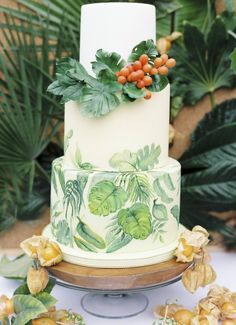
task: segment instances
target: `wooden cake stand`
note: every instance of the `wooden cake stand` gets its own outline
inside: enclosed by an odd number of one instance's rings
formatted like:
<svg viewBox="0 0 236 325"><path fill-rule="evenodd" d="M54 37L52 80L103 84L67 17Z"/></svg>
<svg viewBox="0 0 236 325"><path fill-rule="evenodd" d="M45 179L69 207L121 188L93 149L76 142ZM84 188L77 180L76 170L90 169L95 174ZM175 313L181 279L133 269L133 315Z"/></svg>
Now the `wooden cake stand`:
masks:
<svg viewBox="0 0 236 325"><path fill-rule="evenodd" d="M144 294L138 293L141 291L165 286L180 280L183 272L189 267L191 263L177 263L174 258L165 262L147 266L128 268L113 268L109 269L105 268L95 268L76 265L65 262L62 262L55 266L49 268L50 274L56 278L57 284L71 289L89 291L90 293L85 295L80 302L85 311L95 316L106 318L122 318L134 316L144 311L148 305L148 299Z"/></svg>

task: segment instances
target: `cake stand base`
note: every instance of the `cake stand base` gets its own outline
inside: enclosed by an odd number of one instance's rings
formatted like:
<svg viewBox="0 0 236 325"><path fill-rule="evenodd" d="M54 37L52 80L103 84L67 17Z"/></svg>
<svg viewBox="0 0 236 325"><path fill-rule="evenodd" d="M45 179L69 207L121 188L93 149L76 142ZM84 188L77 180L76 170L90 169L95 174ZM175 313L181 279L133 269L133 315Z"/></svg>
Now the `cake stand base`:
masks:
<svg viewBox="0 0 236 325"><path fill-rule="evenodd" d="M143 294L139 293L128 294L122 293L124 294L103 294L89 293L84 296L81 301L81 305L84 310L91 315L103 318L116 319L126 318L135 316L145 311L147 307L149 302L147 297Z"/></svg>

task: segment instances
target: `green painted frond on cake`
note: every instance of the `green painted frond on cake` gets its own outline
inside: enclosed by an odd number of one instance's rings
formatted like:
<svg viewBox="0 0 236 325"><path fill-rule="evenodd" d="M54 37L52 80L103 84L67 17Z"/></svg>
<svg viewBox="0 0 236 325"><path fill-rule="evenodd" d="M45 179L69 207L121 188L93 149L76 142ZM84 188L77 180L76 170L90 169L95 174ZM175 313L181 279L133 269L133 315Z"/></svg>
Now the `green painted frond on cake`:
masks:
<svg viewBox="0 0 236 325"><path fill-rule="evenodd" d="M161 178L163 181L165 185L168 190L173 191L175 190L175 187L170 175L168 174L163 174L161 177Z"/></svg>
<svg viewBox="0 0 236 325"><path fill-rule="evenodd" d="M157 203L156 199L153 203L152 212L153 220L152 218L153 231L154 239L163 242L163 235L166 233L165 226L168 220L168 212L166 206L163 204Z"/></svg>
<svg viewBox="0 0 236 325"><path fill-rule="evenodd" d="M180 210L178 205L176 205L171 208L171 213L176 220L178 224L179 222L179 220Z"/></svg>
<svg viewBox="0 0 236 325"><path fill-rule="evenodd" d="M115 169L121 171L133 171L137 170L136 166L137 162L137 156L136 154L129 151L129 150L125 150L119 153L115 153L109 161L110 166Z"/></svg>
<svg viewBox="0 0 236 325"><path fill-rule="evenodd" d="M69 146L69 142L73 135L73 129L71 129L65 134L64 145L64 151L66 154L67 149L68 151Z"/></svg>
<svg viewBox="0 0 236 325"><path fill-rule="evenodd" d="M95 215L103 216L107 216L112 213L116 212L118 210L123 207L123 206L127 200L127 195L125 191L120 187L116 186L113 182L106 180L99 182L91 188L88 199L88 205L91 213Z"/></svg>
<svg viewBox="0 0 236 325"><path fill-rule="evenodd" d="M147 205L140 203L135 203L132 207L125 209L120 210L117 216L118 218L118 223L122 228L125 234L127 234L131 236L136 239L144 240L145 239L152 233L151 214Z"/></svg>
<svg viewBox="0 0 236 325"><path fill-rule="evenodd" d="M159 145L152 144L151 146L146 145L143 149L138 150L137 155L138 158L137 163L137 167L139 170L143 170L143 171L152 169L158 164L159 160L159 156L161 152L161 149Z"/></svg>
<svg viewBox="0 0 236 325"><path fill-rule="evenodd" d="M76 180L68 180L66 183L66 187L65 194L63 202L65 209L65 217L68 218L72 216L77 217L78 219L83 197L83 190L87 182L87 176L85 176L83 180L83 182L79 182Z"/></svg>
<svg viewBox="0 0 236 325"><path fill-rule="evenodd" d="M114 81L110 82L101 82L97 81L95 87L88 87L83 89L83 93L81 97L81 106L80 110L82 115L90 118L95 117L100 117L107 114L116 108L120 103L119 97L115 94L119 91L121 91L122 87L120 84Z"/></svg>
<svg viewBox="0 0 236 325"><path fill-rule="evenodd" d="M87 171L94 169L95 167L94 165L88 162L84 162L82 161L82 157L80 149L77 147L75 151L74 159L73 160L75 165L81 169L85 170L89 170Z"/></svg>
<svg viewBox="0 0 236 325"><path fill-rule="evenodd" d="M118 250L127 245L132 241L133 237L130 235L126 234L122 232L121 235L115 236L114 235L114 239L111 242L106 251L106 253L111 253Z"/></svg>
<svg viewBox="0 0 236 325"><path fill-rule="evenodd" d="M74 241L77 247L81 249L82 250L89 252L93 252L95 253L98 251L94 248L95 247L86 241L78 237L74 236Z"/></svg>
<svg viewBox="0 0 236 325"><path fill-rule="evenodd" d="M102 237L99 235L94 231L85 223L81 221L79 221L79 222L76 229L80 237L90 244L96 247L96 248L103 249L106 247L106 244Z"/></svg>
<svg viewBox="0 0 236 325"><path fill-rule="evenodd" d="M93 71L98 78L116 80L116 75L115 73L119 71L121 68L125 66L125 62L118 53L114 52L109 53L101 49L96 52L96 61L92 61L92 67Z"/></svg>
<svg viewBox="0 0 236 325"><path fill-rule="evenodd" d="M172 202L173 200L173 198L169 197L164 188L163 184L161 182L161 177L159 177L153 182L153 186L155 193L157 196L162 202L167 204Z"/></svg>
<svg viewBox="0 0 236 325"><path fill-rule="evenodd" d="M69 227L68 222L64 219L65 220L60 220L57 224L53 223L53 233L57 241L65 245L69 245L71 241L71 231Z"/></svg>
<svg viewBox="0 0 236 325"><path fill-rule="evenodd" d="M141 55L145 53L146 54L147 54L149 58L154 59L158 54L157 48L153 41L153 40L150 39L146 41L143 41L134 47L131 54L128 59L129 62L132 62L138 60Z"/></svg>

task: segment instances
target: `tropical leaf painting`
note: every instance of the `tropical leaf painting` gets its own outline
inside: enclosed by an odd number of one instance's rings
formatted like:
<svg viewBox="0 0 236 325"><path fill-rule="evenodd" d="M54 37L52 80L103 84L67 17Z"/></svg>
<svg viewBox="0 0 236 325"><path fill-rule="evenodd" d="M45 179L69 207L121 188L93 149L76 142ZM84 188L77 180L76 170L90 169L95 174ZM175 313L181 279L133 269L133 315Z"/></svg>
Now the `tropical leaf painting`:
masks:
<svg viewBox="0 0 236 325"><path fill-rule="evenodd" d="M90 212L95 215L103 216L107 216L111 213L115 212L121 208L127 200L127 194L120 186L116 186L113 182L106 180L99 182L92 187L90 191L88 199Z"/></svg>
<svg viewBox="0 0 236 325"><path fill-rule="evenodd" d="M62 165L62 161L63 160L59 159L53 164L53 170L55 174L53 177L52 182L57 184L57 183L57 177L62 191L65 195L65 187L66 189L64 173ZM56 184L56 186L55 190L57 194L58 192L58 187Z"/></svg>
<svg viewBox="0 0 236 325"><path fill-rule="evenodd" d="M75 149L74 161L75 165L79 168L85 170L90 170L94 169L95 166L88 162L84 162L82 161L82 157L80 149L77 147L76 151Z"/></svg>
<svg viewBox="0 0 236 325"><path fill-rule="evenodd" d="M118 224L120 225L124 232L124 233L129 235L136 239L144 240L145 239L152 233L151 214L147 205L140 203L135 203L134 205L129 208L120 210L117 216L118 220Z"/></svg>
<svg viewBox="0 0 236 325"><path fill-rule="evenodd" d="M126 190L130 201L134 203L137 202L145 203L149 203L150 199L153 195L152 186L151 188L150 182L147 176L147 175L139 173L128 174L127 181L128 179Z"/></svg>
<svg viewBox="0 0 236 325"><path fill-rule="evenodd" d="M158 159L161 152L161 150L160 146L152 144L151 146L146 146L142 149L138 150L137 155L138 156L137 165L139 170L144 170L142 171L153 169L158 163Z"/></svg>
<svg viewBox="0 0 236 325"><path fill-rule="evenodd" d="M154 201L152 211L153 220L152 221L153 231L154 239L157 240L157 239L162 242L164 242L163 235L164 234L166 233L166 230L164 230L165 225L168 220L168 212L166 206L163 204L159 204Z"/></svg>
<svg viewBox="0 0 236 325"><path fill-rule="evenodd" d="M52 226L53 234L57 241L61 243L61 244L68 245L71 243L71 231L69 227L68 222L64 219L65 220L60 220L57 224L53 223L52 222Z"/></svg>
<svg viewBox="0 0 236 325"><path fill-rule="evenodd" d="M111 167L117 170L122 171L134 171L136 170L137 158L137 154L133 153L128 150L124 150L123 152L114 154L110 160L109 163Z"/></svg>
<svg viewBox="0 0 236 325"><path fill-rule="evenodd" d="M64 150L65 154L68 149L69 147L69 140L72 138L73 134L73 129L71 129L65 134L64 145Z"/></svg>
<svg viewBox="0 0 236 325"><path fill-rule="evenodd" d="M178 224L179 222L179 218L180 210L178 205L176 205L171 208L171 213L176 220Z"/></svg>
<svg viewBox="0 0 236 325"><path fill-rule="evenodd" d="M173 200L173 198L169 197L165 190L161 181L162 181L162 177L159 176L153 183L153 187L156 195L159 197L162 202L167 204L172 202Z"/></svg>
<svg viewBox="0 0 236 325"><path fill-rule="evenodd" d="M82 239L93 246L97 247L95 248L104 249L106 246L106 244L102 237L99 235L86 224L84 222L80 221L77 226L77 232Z"/></svg>
<svg viewBox="0 0 236 325"><path fill-rule="evenodd" d="M111 253L120 249L125 246L129 244L132 240L133 239L131 235L126 234L122 232L121 235L117 236L114 236L114 238L111 242L106 251L107 253Z"/></svg>
<svg viewBox="0 0 236 325"><path fill-rule="evenodd" d="M65 209L65 217L67 218L72 216L77 217L79 217L80 210L83 198L83 190L87 182L87 175L85 178L81 177L81 181L73 180L68 180L66 183L66 187L64 199L63 201ZM69 216L69 212L70 210L70 214Z"/></svg>

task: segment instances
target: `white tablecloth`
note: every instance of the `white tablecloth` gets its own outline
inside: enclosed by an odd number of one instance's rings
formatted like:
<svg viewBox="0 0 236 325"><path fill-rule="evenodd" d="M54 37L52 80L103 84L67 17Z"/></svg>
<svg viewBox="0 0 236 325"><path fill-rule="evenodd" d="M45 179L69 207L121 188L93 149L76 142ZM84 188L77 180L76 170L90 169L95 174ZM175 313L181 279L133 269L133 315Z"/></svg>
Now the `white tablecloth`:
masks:
<svg viewBox="0 0 236 325"><path fill-rule="evenodd" d="M56 286L53 291L53 295L59 300L57 306L64 309L64 308L73 310L82 314L87 325L129 325L132 323L136 325L152 325L152 323L155 319L151 311L156 304L164 304L167 298L175 300L177 297L179 302L188 308L192 309L195 305L197 301L206 295L208 289L200 289L193 295L187 292L184 288L181 282L179 282L168 286L161 288L143 292L149 298L149 307L141 314L131 318L114 320L112 319L103 319L92 316L83 311L80 304L81 297L87 293ZM217 273L217 278L216 283L220 285L228 287L231 291L236 291L236 253L231 253L216 252L211 253L212 259L212 264ZM5 294L10 296L18 285L17 281L8 280L0 277L0 294Z"/></svg>

